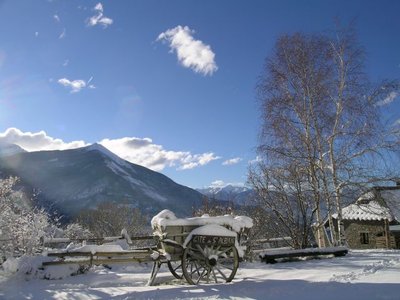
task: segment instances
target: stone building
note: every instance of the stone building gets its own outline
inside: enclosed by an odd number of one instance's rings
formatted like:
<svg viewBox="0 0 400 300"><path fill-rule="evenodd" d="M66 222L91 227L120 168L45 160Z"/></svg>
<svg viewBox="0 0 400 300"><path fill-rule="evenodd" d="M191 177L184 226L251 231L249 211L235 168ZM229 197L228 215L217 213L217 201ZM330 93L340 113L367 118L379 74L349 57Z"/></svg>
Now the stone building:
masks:
<svg viewBox="0 0 400 300"><path fill-rule="evenodd" d="M349 248L356 249L391 248L400 248L400 185L388 187L374 187L355 201L355 203L347 206L342 209L342 216L345 235Z"/></svg>

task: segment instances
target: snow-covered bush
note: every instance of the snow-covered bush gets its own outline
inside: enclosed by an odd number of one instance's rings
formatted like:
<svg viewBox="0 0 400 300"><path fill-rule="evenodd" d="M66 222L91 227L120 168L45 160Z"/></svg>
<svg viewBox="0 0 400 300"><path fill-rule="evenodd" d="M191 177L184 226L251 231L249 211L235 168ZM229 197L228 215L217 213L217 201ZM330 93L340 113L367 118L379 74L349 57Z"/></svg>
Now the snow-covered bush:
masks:
<svg viewBox="0 0 400 300"><path fill-rule="evenodd" d="M69 223L63 231L63 237L66 237L72 239L82 239L92 237L93 235L91 232L80 224L78 223L71 223L70 225Z"/></svg>
<svg viewBox="0 0 400 300"><path fill-rule="evenodd" d="M9 257L2 265L4 271L6 276L10 276L14 275L18 277L24 278L26 280L31 278L52 279L61 279L73 275L82 273L82 267L76 264L66 265L61 265L49 266L43 269L42 266L43 262L51 261L53 259L46 256L39 255L33 256L25 255L17 258Z"/></svg>
<svg viewBox="0 0 400 300"><path fill-rule="evenodd" d="M11 177L6 179L0 180L0 249L2 258L17 255L31 255L37 253L40 249L41 243L40 239L50 232L52 227L48 214L43 209L39 209L31 206L27 202L22 200L23 194L20 192L15 192L13 188L19 179Z"/></svg>

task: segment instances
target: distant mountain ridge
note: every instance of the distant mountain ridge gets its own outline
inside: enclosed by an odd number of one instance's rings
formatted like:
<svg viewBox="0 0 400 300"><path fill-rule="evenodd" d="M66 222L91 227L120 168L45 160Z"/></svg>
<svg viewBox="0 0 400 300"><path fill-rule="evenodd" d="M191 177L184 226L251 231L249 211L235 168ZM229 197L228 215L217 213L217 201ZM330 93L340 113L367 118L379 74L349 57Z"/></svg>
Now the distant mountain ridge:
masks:
<svg viewBox="0 0 400 300"><path fill-rule="evenodd" d="M206 188L195 189L204 195L210 198L225 201L230 201L236 204L244 205L250 200L253 195L253 190L247 187L229 184L225 186L213 186Z"/></svg>
<svg viewBox="0 0 400 300"><path fill-rule="evenodd" d="M95 144L82 148L66 150L27 152L22 150L4 156L0 146L0 174L3 178L11 175L19 177L23 185L39 191L37 202L49 210L53 210L63 215L68 219L73 218L83 209L93 208L102 202L110 201L127 204L140 209L145 214L152 215L163 209L169 209L182 216L190 216L194 207L199 206L203 196L198 192L188 187L177 184L169 178L162 174L124 160L99 144Z"/></svg>

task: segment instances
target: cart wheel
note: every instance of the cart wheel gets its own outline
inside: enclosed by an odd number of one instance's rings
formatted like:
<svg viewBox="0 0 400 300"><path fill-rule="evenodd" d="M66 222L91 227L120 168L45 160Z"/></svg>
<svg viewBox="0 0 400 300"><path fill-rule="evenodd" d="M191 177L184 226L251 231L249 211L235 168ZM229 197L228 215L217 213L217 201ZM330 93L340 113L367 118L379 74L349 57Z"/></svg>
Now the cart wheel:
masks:
<svg viewBox="0 0 400 300"><path fill-rule="evenodd" d="M231 246L223 247L215 245L201 245L190 242L184 252L182 258L182 267L183 275L189 284L195 285L200 283L223 282L229 282L233 280L239 265L239 260L237 250L235 246Z"/></svg>
<svg viewBox="0 0 400 300"><path fill-rule="evenodd" d="M182 269L182 265L181 261L168 261L167 264L170 271L174 277L178 279L182 279L183 278Z"/></svg>

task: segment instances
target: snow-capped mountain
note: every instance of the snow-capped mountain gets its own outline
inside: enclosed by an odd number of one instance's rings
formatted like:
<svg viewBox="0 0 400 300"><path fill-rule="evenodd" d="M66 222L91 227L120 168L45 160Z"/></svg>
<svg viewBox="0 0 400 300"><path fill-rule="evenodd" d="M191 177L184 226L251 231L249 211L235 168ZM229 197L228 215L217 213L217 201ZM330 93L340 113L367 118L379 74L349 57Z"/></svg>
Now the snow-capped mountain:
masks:
<svg viewBox="0 0 400 300"><path fill-rule="evenodd" d="M226 201L233 201L234 203L242 205L248 202L253 193L252 189L248 188L249 187L228 184L224 186L212 186L207 188L195 189L204 195L211 198Z"/></svg>
<svg viewBox="0 0 400 300"><path fill-rule="evenodd" d="M40 204L61 214L65 215L67 219L76 216L83 209L96 207L99 203L104 201L123 202L141 209L143 213L151 215L167 208L182 216L191 215L193 207L200 205L202 196L199 192L176 183L164 175L153 171L141 166L133 164L122 159L104 147L98 144L94 144L90 146L77 149L58 151L19 152L13 155L0 156L0 173L2 177L13 175L20 177L22 184L39 191L38 200Z"/></svg>

